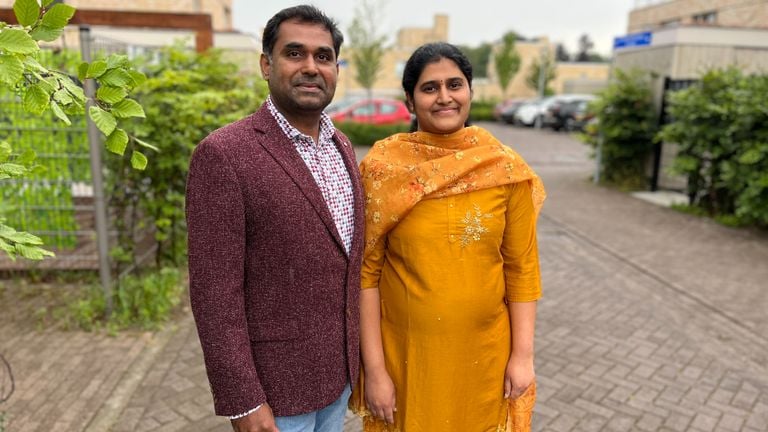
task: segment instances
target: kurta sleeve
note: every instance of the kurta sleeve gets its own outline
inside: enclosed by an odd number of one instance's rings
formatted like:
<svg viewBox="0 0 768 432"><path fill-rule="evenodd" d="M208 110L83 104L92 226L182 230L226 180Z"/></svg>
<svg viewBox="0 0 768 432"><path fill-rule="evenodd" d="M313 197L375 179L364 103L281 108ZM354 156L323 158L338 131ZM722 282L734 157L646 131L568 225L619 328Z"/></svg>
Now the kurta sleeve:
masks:
<svg viewBox="0 0 768 432"><path fill-rule="evenodd" d="M191 307L196 322L217 415L237 415L254 408L267 400L255 368L246 322L244 292L245 241L246 235L244 202L241 183L226 155L212 143L204 141L196 149L191 160L187 183L186 205L188 232L188 253Z"/></svg>
<svg viewBox="0 0 768 432"><path fill-rule="evenodd" d="M534 210L530 182L524 181L510 185L510 195L506 215L506 224L501 249L504 262L504 272L506 288L506 300L512 302L525 302L534 301L541 297L541 282L536 231L536 216Z"/></svg>
<svg viewBox="0 0 768 432"><path fill-rule="evenodd" d="M365 251L362 264L361 281L361 289L379 288L379 281L384 263L386 251L386 237L379 240L371 250Z"/></svg>

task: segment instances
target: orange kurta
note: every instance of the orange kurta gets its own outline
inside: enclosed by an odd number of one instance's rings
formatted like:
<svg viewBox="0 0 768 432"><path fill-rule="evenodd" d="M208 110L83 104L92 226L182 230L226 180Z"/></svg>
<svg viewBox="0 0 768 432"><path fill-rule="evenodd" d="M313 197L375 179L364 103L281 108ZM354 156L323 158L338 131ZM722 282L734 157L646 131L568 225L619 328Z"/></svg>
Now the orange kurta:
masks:
<svg viewBox="0 0 768 432"><path fill-rule="evenodd" d="M530 181L520 181L445 196L422 198L376 242L369 243L363 265L362 289L379 288L381 301L381 332L387 370L394 381L397 401L396 424L391 427L366 414L360 385L351 401L352 409L364 415L364 430L368 432L385 431L416 432L449 431L476 432L516 430L510 412L512 405L503 398L504 373L510 353L511 331L506 301L523 302L537 300L541 294L535 227L537 209ZM535 392L533 387L526 395L514 403L532 408Z"/></svg>

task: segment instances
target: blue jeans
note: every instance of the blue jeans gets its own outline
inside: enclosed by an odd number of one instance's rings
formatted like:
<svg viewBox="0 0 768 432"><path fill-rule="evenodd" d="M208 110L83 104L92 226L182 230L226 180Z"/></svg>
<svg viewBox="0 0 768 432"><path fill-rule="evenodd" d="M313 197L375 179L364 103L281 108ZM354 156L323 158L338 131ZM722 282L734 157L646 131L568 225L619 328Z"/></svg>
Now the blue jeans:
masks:
<svg viewBox="0 0 768 432"><path fill-rule="evenodd" d="M351 391L349 383L343 391L339 399L322 409L308 413L294 416L276 417L275 420L277 426L281 432L341 432L343 429L346 410Z"/></svg>

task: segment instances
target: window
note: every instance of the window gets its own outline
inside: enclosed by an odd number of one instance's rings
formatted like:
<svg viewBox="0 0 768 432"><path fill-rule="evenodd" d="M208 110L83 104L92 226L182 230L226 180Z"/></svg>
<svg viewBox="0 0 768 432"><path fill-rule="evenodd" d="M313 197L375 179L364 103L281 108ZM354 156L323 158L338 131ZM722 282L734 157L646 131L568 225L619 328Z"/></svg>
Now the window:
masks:
<svg viewBox="0 0 768 432"><path fill-rule="evenodd" d="M706 13L697 14L693 16L693 23L698 24L716 24L717 20L717 12L713 11L705 12Z"/></svg>
<svg viewBox="0 0 768 432"><path fill-rule="evenodd" d="M380 105L380 113L383 114L392 114L396 112L397 110L397 106L393 104L385 103L384 103Z"/></svg>
<svg viewBox="0 0 768 432"><path fill-rule="evenodd" d="M353 115L356 116L362 116L373 115L375 112L375 107L373 103L367 103L365 104L355 108L353 111Z"/></svg>
<svg viewBox="0 0 768 432"><path fill-rule="evenodd" d="M678 17L678 19L673 19L665 21L662 21L660 25L663 28L667 28L680 26L681 21Z"/></svg>

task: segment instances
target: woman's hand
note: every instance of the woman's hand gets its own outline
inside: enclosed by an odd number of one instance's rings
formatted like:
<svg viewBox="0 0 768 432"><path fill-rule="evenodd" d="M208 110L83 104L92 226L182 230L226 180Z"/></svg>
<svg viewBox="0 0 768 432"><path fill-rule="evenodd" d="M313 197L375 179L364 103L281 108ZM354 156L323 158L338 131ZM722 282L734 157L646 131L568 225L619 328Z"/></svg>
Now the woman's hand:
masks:
<svg viewBox="0 0 768 432"><path fill-rule="evenodd" d="M533 382L535 378L533 356L515 356L514 352L510 357L506 368L504 380L504 397L513 400L519 398Z"/></svg>
<svg viewBox="0 0 768 432"><path fill-rule="evenodd" d="M394 424L394 413L397 411L396 406L395 387L393 381L385 369L374 373L366 371L365 376L365 398L368 409L372 412L372 414L390 424Z"/></svg>

